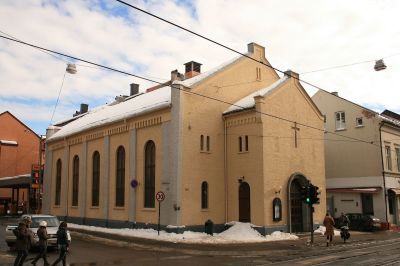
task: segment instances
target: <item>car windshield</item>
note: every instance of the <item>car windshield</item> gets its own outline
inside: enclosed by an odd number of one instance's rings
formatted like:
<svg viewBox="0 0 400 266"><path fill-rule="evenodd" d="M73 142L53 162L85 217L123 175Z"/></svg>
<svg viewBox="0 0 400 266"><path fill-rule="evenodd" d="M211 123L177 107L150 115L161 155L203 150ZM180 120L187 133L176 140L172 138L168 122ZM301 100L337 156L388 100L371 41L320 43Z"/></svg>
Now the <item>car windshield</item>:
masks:
<svg viewBox="0 0 400 266"><path fill-rule="evenodd" d="M60 223L59 222L58 218L54 217L33 217L32 220L31 228L38 228L41 221L46 221L48 227L58 227Z"/></svg>

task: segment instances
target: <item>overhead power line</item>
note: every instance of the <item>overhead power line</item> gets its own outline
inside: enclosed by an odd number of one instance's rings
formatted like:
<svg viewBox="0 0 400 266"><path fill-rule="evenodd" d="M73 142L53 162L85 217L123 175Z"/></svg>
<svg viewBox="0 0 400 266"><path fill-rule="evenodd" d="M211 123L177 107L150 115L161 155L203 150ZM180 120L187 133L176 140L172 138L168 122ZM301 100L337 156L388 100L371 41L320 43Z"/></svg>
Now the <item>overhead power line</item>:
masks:
<svg viewBox="0 0 400 266"><path fill-rule="evenodd" d="M263 61L255 59L246 54L236 50L230 47L203 35L195 32L189 29L179 25L173 22L168 20L149 12L138 7L121 0L114 0L122 4L141 12L153 17L164 22L183 30L192 34L198 37L208 41L217 45L233 52L256 62L257 62L274 70L281 73L281 74L285 74L285 71L283 71L263 62ZM323 91L329 92L317 86L299 78L294 76L289 75L289 76L310 86Z"/></svg>
<svg viewBox="0 0 400 266"><path fill-rule="evenodd" d="M11 38L1 35L0 34L0 38L15 42L32 47L32 48L39 49L65 57L97 66L106 69L120 73L126 75L131 76L161 85L165 85L166 84L151 79L134 74L103 65L96 63L74 56L52 50ZM352 137L342 135L335 132L331 132L326 130L309 125L293 121L289 119L259 111L254 109L254 112L280 120L291 123L297 123L298 126L304 126L302 127L313 129L321 132L328 133L339 136L345 138L361 142L374 145L375 143ZM239 105L223 100L191 91L187 90L183 90L178 86L170 85L171 88L180 90L186 93L199 96L208 99L219 102L224 103L230 106L234 106L243 110L247 109Z"/></svg>

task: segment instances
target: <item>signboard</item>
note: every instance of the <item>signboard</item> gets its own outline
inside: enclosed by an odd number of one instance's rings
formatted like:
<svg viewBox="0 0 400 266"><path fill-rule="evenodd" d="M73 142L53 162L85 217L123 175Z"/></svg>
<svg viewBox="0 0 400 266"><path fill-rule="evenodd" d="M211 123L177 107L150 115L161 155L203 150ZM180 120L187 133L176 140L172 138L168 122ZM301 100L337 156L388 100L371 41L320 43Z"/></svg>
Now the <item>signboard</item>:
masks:
<svg viewBox="0 0 400 266"><path fill-rule="evenodd" d="M161 203L165 198L165 194L161 191L160 191L156 193L156 198L159 204L158 220L158 234L159 236L160 228L160 217Z"/></svg>
<svg viewBox="0 0 400 266"><path fill-rule="evenodd" d="M161 202L162 201L165 199L165 194L161 191L160 191L156 193L156 197L157 201Z"/></svg>

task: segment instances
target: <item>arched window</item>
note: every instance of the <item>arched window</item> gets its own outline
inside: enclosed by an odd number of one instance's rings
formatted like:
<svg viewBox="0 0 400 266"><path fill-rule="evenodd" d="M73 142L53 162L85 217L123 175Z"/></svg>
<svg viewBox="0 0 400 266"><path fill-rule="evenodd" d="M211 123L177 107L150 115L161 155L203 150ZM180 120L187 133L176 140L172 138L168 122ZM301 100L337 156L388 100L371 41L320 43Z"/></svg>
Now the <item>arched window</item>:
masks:
<svg viewBox="0 0 400 266"><path fill-rule="evenodd" d="M92 169L92 206L99 206L99 202L100 176L100 155L98 151L95 151L93 154Z"/></svg>
<svg viewBox="0 0 400 266"><path fill-rule="evenodd" d="M59 206L60 205L61 193L61 182L62 164L61 159L58 159L56 165L56 179L55 196L55 205Z"/></svg>
<svg viewBox="0 0 400 266"><path fill-rule="evenodd" d="M72 206L78 206L78 202L79 186L79 158L76 154L73 159L73 172L72 189L73 189L72 194Z"/></svg>
<svg viewBox="0 0 400 266"><path fill-rule="evenodd" d="M200 137L200 150L203 151L204 149L204 137L202 134Z"/></svg>
<svg viewBox="0 0 400 266"><path fill-rule="evenodd" d="M207 140L206 145L207 151L210 151L210 136L207 136Z"/></svg>
<svg viewBox="0 0 400 266"><path fill-rule="evenodd" d="M206 182L202 182L201 189L201 208L203 209L207 209L208 207L208 183Z"/></svg>
<svg viewBox="0 0 400 266"><path fill-rule="evenodd" d="M116 172L116 206L118 207L122 207L124 206L125 182L125 150L123 146L120 146L117 150Z"/></svg>
<svg viewBox="0 0 400 266"><path fill-rule="evenodd" d="M242 152L242 137L241 136L238 138L239 142L239 152Z"/></svg>
<svg viewBox="0 0 400 266"><path fill-rule="evenodd" d="M148 141L145 147L145 186L144 203L144 207L147 208L154 208L155 206L155 151L156 153L155 145L153 141Z"/></svg>

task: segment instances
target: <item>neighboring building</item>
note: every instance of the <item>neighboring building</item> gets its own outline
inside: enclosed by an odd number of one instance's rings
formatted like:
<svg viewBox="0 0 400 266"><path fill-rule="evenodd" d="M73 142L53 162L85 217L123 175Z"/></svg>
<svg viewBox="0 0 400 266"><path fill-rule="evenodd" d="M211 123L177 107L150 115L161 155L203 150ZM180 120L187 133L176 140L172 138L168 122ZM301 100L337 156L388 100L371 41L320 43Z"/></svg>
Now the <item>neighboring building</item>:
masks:
<svg viewBox="0 0 400 266"><path fill-rule="evenodd" d="M324 217L325 207L324 147L319 140L323 138L323 117L297 80L298 74L289 71L281 79L273 69L242 56L208 72L200 73L200 63L187 62L184 76L175 71L171 71L171 82L148 89L145 93L137 93L138 89L131 90L131 96L117 96L115 102L86 112L79 112L72 118L49 127L46 150L45 191L52 191L45 196L44 209L71 222L114 227L155 226L158 220L158 206L155 194L159 191L165 192L165 199L161 204L161 228L168 226L202 231L207 220L211 219L219 232L225 223L233 220L254 223L260 232L265 233L277 230L292 231L305 231L310 229L308 208L300 199L301 186L310 181L321 188L321 205L315 205L314 222L319 225ZM265 48L251 42L248 46L248 56L269 65L265 57Z"/></svg>
<svg viewBox="0 0 400 266"><path fill-rule="evenodd" d="M399 115L386 110L381 114L356 104L338 96L337 93L330 93L320 90L312 98L326 118L325 152L327 192L327 207L337 218L341 212L370 214L394 224L400 224L399 214L400 176L400 122ZM328 132L335 132L334 135Z"/></svg>
<svg viewBox="0 0 400 266"><path fill-rule="evenodd" d="M17 212L17 208L21 209L29 210L29 204L34 196L31 190L31 173L32 165L39 163L39 159L40 137L22 122L8 111L6 111L0 114L0 214L4 213L8 209L13 212Z"/></svg>

